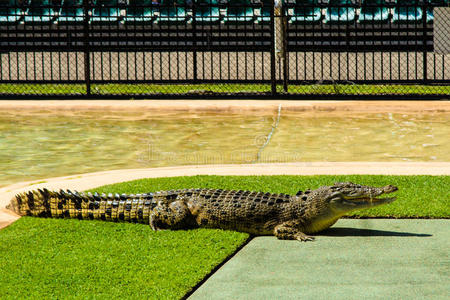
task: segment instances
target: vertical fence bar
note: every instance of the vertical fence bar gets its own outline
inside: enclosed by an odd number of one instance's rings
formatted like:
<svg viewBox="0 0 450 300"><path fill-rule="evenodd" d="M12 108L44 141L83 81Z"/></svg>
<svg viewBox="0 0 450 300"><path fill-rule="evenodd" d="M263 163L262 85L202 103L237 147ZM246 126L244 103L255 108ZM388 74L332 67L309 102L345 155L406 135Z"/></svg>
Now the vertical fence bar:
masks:
<svg viewBox="0 0 450 300"><path fill-rule="evenodd" d="M282 28L281 27L282 33L282 49L283 71L283 90L286 94L288 91L288 76L289 78L288 69L288 64L287 43L287 28L288 24L287 22L286 11L285 13L286 6L282 4L281 15L282 20L281 24Z"/></svg>
<svg viewBox="0 0 450 300"><path fill-rule="evenodd" d="M89 12L90 0L83 0L83 14L84 12L83 27L84 36L83 40L84 56L85 79L86 90L86 94L87 96L91 96L90 63L89 37Z"/></svg>
<svg viewBox="0 0 450 300"><path fill-rule="evenodd" d="M196 7L197 3L196 2L192 4L192 19L193 17L192 24L192 34L194 46L193 51L193 79L194 83L197 83L198 81L197 59L197 42L196 33L197 29L196 22Z"/></svg>
<svg viewBox="0 0 450 300"><path fill-rule="evenodd" d="M427 81L427 13L428 3L424 0L422 0L422 23L423 29L422 34L423 32L423 46L422 44L423 50L423 80L425 84Z"/></svg>
<svg viewBox="0 0 450 300"><path fill-rule="evenodd" d="M271 95L274 96L277 94L276 87L276 68L275 49L276 45L275 40L276 39L275 34L275 24L274 5L274 1L271 1L270 18L270 31L271 43L270 56L271 78Z"/></svg>

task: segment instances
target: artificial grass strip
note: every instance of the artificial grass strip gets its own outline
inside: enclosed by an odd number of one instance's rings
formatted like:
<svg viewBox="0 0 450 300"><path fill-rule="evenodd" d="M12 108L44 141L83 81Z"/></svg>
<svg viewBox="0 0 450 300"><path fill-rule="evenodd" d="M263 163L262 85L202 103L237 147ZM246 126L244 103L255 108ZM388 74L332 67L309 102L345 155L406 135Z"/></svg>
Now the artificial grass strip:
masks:
<svg viewBox="0 0 450 300"><path fill-rule="evenodd" d="M271 90L271 84L91 84L91 93L99 95L150 95L154 94L158 95L163 94L197 94L201 95L211 93L225 94L232 93L269 93ZM288 89L288 93L304 95L411 95L446 95L450 94L450 85L402 85L394 84L388 85L372 84L315 84L295 85L291 84ZM86 86L82 84L0 84L0 95L5 94L19 95L23 94L40 95L82 95L86 93ZM281 85L277 85L277 91L283 93Z"/></svg>
<svg viewBox="0 0 450 300"><path fill-rule="evenodd" d="M30 298L35 299L64 299L68 298L89 299L179 299L184 295L247 239L247 234L228 231L203 229L199 230L152 232L149 226L137 224L38 218L24 217L0 232L0 299Z"/></svg>
<svg viewBox="0 0 450 300"><path fill-rule="evenodd" d="M149 226L139 224L53 219L24 217L0 232L0 294L2 299L23 298L83 298L180 299L248 238L247 234L229 231L202 229L183 231L172 231L152 232ZM100 187L95 191L109 193L133 193L196 187L250 190L294 194L300 189L315 188L341 181L352 181L356 183L378 186L389 184L398 185L397 201L377 208L355 212L354 217L405 217L450 218L450 176L393 176L349 175L345 176L203 176L144 179Z"/></svg>

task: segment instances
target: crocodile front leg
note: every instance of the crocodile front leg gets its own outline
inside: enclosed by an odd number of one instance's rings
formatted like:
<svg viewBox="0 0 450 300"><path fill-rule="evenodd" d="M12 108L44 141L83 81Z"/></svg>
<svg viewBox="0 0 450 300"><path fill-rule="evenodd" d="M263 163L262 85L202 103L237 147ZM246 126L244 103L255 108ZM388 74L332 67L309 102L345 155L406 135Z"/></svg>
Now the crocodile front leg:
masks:
<svg viewBox="0 0 450 300"><path fill-rule="evenodd" d="M314 241L315 237L304 234L306 233L301 232L297 226L291 222L286 222L279 225L277 225L274 229L274 234L278 239L287 240L297 240L306 242L307 241Z"/></svg>
<svg viewBox="0 0 450 300"><path fill-rule="evenodd" d="M154 208L150 214L150 225L152 229L156 231L164 229L186 229L194 227L195 223L195 220L192 215L186 204L182 201L175 201L168 204L159 204Z"/></svg>

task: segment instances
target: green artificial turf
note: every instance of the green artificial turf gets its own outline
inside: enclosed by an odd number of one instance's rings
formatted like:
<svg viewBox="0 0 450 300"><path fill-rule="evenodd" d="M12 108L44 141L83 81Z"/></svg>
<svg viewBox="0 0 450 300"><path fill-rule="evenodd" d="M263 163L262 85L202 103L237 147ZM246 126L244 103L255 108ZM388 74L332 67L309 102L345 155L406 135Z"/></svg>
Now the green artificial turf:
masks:
<svg viewBox="0 0 450 300"><path fill-rule="evenodd" d="M247 239L248 235L229 231L200 229L195 230L152 232L148 226L140 224L114 223L107 222L33 218L24 217L0 232L0 298L134 298L177 299L184 295L222 261ZM208 188L239 189L292 194L298 191L330 184L340 181L352 181L357 183L378 186L390 184L399 186L398 200L391 204L372 209L355 212L354 217L403 217L450 218L450 176L384 176L350 175L346 176L201 176L146 179L99 187L95 191L109 193L133 193L172 189L202 187Z"/></svg>
<svg viewBox="0 0 450 300"><path fill-rule="evenodd" d="M330 95L391 95L389 94L398 95L440 95L450 95L450 86L416 85L372 85L350 84L345 85L343 84L336 84L332 85L328 84L321 85L317 84L318 85L289 85L288 92L294 94L314 94L321 95L319 94Z"/></svg>
<svg viewBox="0 0 450 300"><path fill-rule="evenodd" d="M130 95L130 96L142 94L196 94L221 93L225 94L230 93L270 93L271 89L270 84L164 84L91 84L91 93L99 95ZM386 94L407 95L450 95L450 85L370 85L352 84L310 84L308 85L289 85L288 92L294 94L317 95L382 95ZM19 95L24 94L47 95L82 95L86 93L86 87L82 84L0 84L0 94L14 94ZM277 85L277 91L283 93L281 85Z"/></svg>
<svg viewBox="0 0 450 300"><path fill-rule="evenodd" d="M89 299L179 299L185 294L248 238L247 234L217 230L201 230L152 232L149 225L56 219L44 219L24 217L0 232L0 299L24 298L41 299L64 299L68 298Z"/></svg>

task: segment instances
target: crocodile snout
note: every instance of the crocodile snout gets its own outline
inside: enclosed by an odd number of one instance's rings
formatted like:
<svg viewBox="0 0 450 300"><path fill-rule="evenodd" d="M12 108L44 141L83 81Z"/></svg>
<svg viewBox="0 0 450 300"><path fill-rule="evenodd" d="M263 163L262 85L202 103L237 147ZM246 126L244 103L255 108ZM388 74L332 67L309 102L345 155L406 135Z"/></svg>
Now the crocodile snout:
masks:
<svg viewBox="0 0 450 300"><path fill-rule="evenodd" d="M383 190L384 193L391 193L396 191L399 189L395 186L391 185L388 185L384 187Z"/></svg>

